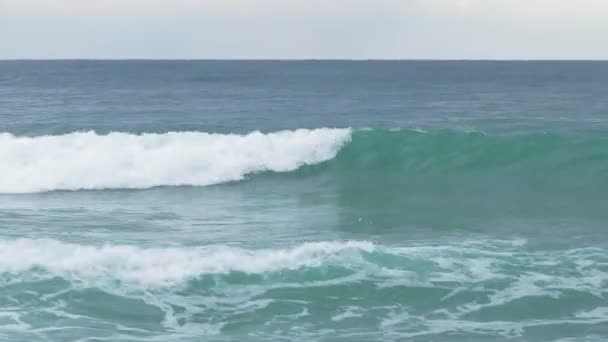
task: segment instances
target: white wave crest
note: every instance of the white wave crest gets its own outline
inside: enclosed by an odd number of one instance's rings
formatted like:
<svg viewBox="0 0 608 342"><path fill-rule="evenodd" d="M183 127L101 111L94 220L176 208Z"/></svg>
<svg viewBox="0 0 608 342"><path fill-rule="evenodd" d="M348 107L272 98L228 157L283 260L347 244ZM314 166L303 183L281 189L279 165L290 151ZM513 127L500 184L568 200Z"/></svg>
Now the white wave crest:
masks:
<svg viewBox="0 0 608 342"><path fill-rule="evenodd" d="M55 240L20 239L0 241L0 274L25 272L38 268L59 276L75 277L87 281L102 281L114 279L131 283L153 286L172 285L203 274L223 274L231 272L260 273L320 266L333 260L337 263L347 263L362 252L372 252L376 246L370 242L328 242L306 243L290 249L252 250L221 246L203 248L185 247L145 248L123 245L90 246L66 243Z"/></svg>
<svg viewBox="0 0 608 342"><path fill-rule="evenodd" d="M334 158L340 148L350 140L352 130L322 128L312 130L302 129L269 133L253 132L245 135L227 134L214 134L199 132L172 132L164 134L142 134L114 133L99 135L93 132L82 132L56 136L18 137L8 133L0 133L0 193L30 193L56 190L129 189L147 188L157 186L202 186L240 180L248 174L265 171L286 172L295 170L302 166L320 163Z"/></svg>

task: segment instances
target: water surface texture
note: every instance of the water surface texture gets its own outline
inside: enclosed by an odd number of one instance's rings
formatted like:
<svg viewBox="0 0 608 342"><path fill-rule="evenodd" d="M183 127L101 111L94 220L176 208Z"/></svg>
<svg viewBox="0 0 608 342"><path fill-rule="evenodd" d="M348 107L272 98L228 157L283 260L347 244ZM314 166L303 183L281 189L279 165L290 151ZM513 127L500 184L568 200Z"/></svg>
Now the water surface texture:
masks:
<svg viewBox="0 0 608 342"><path fill-rule="evenodd" d="M570 62L122 61L0 61L0 340L19 341L607 341L608 337L608 62Z"/></svg>

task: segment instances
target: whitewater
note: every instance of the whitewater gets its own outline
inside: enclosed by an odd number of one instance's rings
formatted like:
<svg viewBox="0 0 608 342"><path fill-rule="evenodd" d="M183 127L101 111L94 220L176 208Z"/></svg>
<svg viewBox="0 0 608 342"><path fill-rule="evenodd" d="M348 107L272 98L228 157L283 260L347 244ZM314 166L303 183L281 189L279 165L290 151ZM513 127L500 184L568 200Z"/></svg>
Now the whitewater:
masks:
<svg viewBox="0 0 608 342"><path fill-rule="evenodd" d="M248 174L265 171L284 172L294 170L304 165L316 164L333 158L341 147L350 139L351 129L323 129L312 130L303 129L270 133L253 132L245 135L230 134L226 135L197 132L172 132L164 134L142 134L114 133L99 135L93 132L74 133L58 136L18 137L8 133L0 133L0 193L25 193L58 190L126 189L147 188L157 186L178 186L182 185L201 186L241 180Z"/></svg>
<svg viewBox="0 0 608 342"><path fill-rule="evenodd" d="M37 239L0 240L0 288L9 294L14 286L41 298L37 301L39 309L70 327L75 324L99 324L116 331L112 339L165 339L216 338L227 331L242 337L248 332L238 327L240 321L256 322L269 310L278 310L281 314L266 318L276 323L274 328L261 327L258 331L263 336L274 336L291 324L314 324L320 328L303 336L321 338L333 324L357 323L342 331L354 339L377 338L425 338L446 334L469 334L511 339L529 339L534 328L565 324L575 331L598 324L608 324L608 312L597 305L606 295L604 286L608 281L608 249L580 248L554 252L528 250L526 240L501 240L469 241L446 245L383 246L367 241L330 241L306 243L288 248L250 250L228 246L143 248L125 245L85 245ZM0 335L51 338L53 330L33 327L28 307L31 297L18 294L4 310L4 317L14 324L0 328ZM540 310L533 321L510 320L508 312L523 314L520 302L562 307L558 315ZM98 303L95 312L84 315L79 307L97 296L108 303ZM526 268L526 275L519 275L514 267ZM327 302L320 307L323 292L328 294ZM418 303L419 308L407 309L412 300ZM155 329L148 325L152 321L159 325ZM129 315L134 310L145 316ZM377 323L381 330L370 329ZM122 309L112 305L129 305ZM412 299L423 294L426 298Z"/></svg>

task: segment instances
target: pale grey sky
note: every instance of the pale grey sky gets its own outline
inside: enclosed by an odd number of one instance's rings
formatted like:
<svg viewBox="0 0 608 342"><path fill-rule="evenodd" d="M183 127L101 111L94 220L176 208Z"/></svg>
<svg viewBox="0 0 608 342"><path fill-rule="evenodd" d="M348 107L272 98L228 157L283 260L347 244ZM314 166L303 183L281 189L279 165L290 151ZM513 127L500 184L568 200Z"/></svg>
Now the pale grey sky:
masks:
<svg viewBox="0 0 608 342"><path fill-rule="evenodd" d="M309 58L382 59L608 59L608 0L75 0L0 0L0 59L35 58L237 58L305 59Z"/></svg>

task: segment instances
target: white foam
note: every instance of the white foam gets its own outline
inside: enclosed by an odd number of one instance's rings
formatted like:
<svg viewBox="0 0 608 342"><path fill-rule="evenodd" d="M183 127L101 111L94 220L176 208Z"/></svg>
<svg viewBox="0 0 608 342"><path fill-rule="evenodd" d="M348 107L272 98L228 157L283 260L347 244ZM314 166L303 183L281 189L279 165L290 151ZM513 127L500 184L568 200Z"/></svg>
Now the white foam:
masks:
<svg viewBox="0 0 608 342"><path fill-rule="evenodd" d="M265 171L284 172L296 170L301 166L320 163L334 158L341 147L351 139L351 129L336 129L322 128L312 130L302 129L264 134L259 132L253 132L245 135L225 134L213 134L198 132L174 132L163 134L142 134L114 133L99 135L93 132L82 132L56 136L18 137L8 133L0 133L0 193L27 193L60 190L139 188L147 188L157 186L202 186L240 180L248 174Z"/></svg>
<svg viewBox="0 0 608 342"><path fill-rule="evenodd" d="M202 248L141 248L123 245L90 246L66 243L54 240L21 239L0 241L0 274L26 272L38 268L55 275L78 278L84 281L107 281L118 280L144 286L158 286L171 285L204 274L221 274L235 271L250 273L260 273L309 267L314 267L333 262L346 265L350 262L355 262L361 252L372 252L376 246L369 242L328 242L306 243L290 249L250 250L221 246Z"/></svg>
<svg viewBox="0 0 608 342"><path fill-rule="evenodd" d="M353 318L361 317L364 315L359 311L362 311L361 308L353 306L347 306L342 312L332 317L331 318L332 321L337 322L342 321Z"/></svg>

